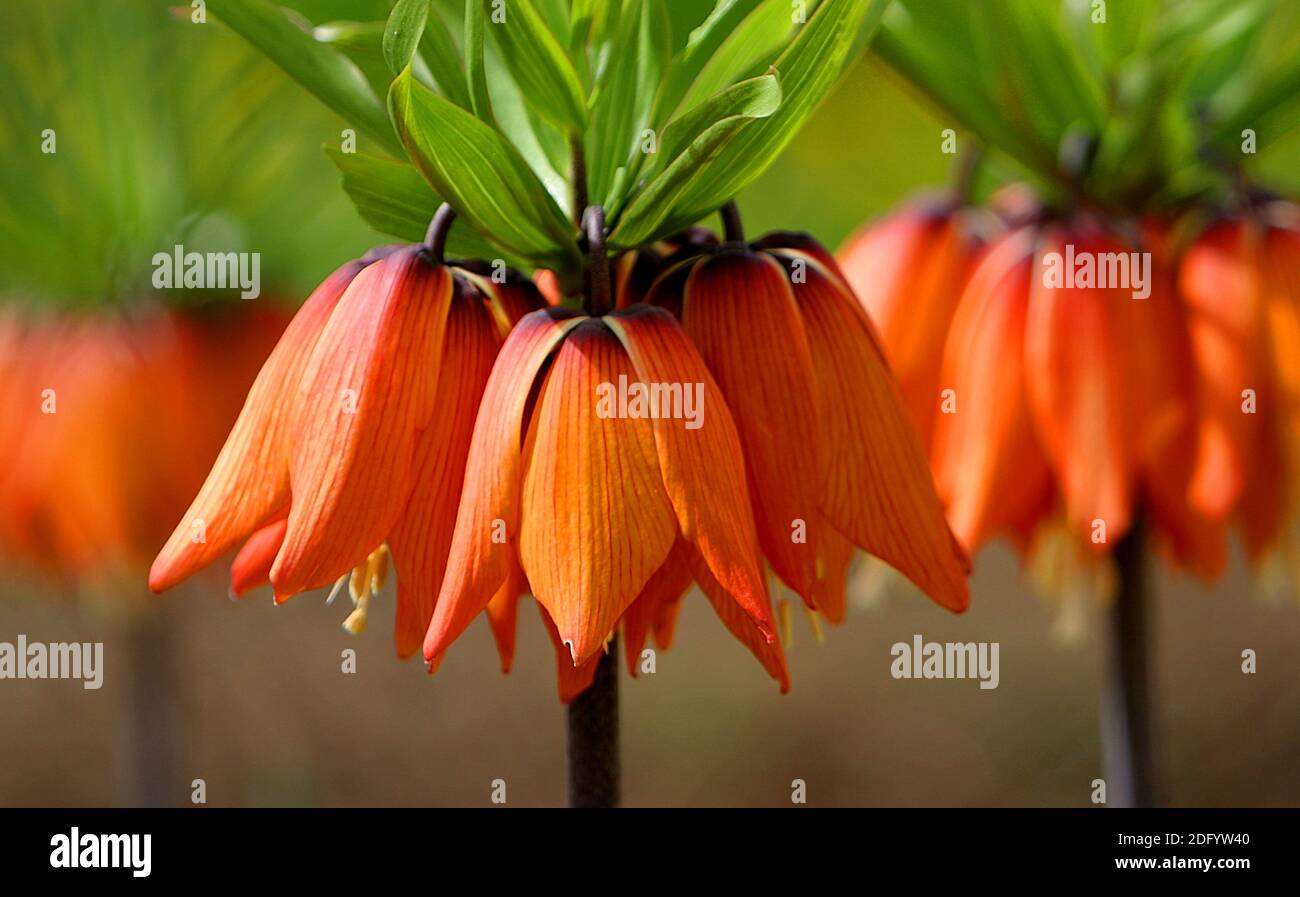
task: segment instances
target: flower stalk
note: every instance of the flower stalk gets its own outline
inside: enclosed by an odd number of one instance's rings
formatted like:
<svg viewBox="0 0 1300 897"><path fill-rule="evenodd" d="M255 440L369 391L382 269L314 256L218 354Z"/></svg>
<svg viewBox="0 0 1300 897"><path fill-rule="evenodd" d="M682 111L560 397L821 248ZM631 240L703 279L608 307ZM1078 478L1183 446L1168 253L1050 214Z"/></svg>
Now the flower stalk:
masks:
<svg viewBox="0 0 1300 897"><path fill-rule="evenodd" d="M1107 790L1107 805L1117 807L1148 807L1152 799L1149 659L1150 645L1147 571L1144 550L1144 525L1139 517L1116 548L1114 557L1118 570L1118 587L1115 599L1107 610L1102 632L1104 650L1101 713L1104 771Z"/></svg>
<svg viewBox="0 0 1300 897"><path fill-rule="evenodd" d="M620 801L620 768L618 694L618 648L616 635L600 658L592 685L572 700L567 707L567 757L569 806L575 808L616 808Z"/></svg>
<svg viewBox="0 0 1300 897"><path fill-rule="evenodd" d="M618 806L620 797L617 636L614 636L599 660L592 685L573 699L567 707L567 757L569 806L576 808L612 808ZM584 304L589 315L603 315L612 309L612 289L606 248L604 210L599 206L589 206L582 214L582 228L588 244L589 264Z"/></svg>
<svg viewBox="0 0 1300 897"><path fill-rule="evenodd" d="M124 615L119 631L128 665L128 681L121 750L121 800L123 805L150 808L179 805L180 702L177 686L175 622L173 608L156 607L149 610L132 609Z"/></svg>
<svg viewBox="0 0 1300 897"><path fill-rule="evenodd" d="M435 261L439 264L444 264L445 249L450 229L456 218L456 212L449 204L444 202L440 206L431 220L426 233L425 245Z"/></svg>
<svg viewBox="0 0 1300 897"><path fill-rule="evenodd" d="M586 207L582 220L582 227L588 244L589 264L584 305L588 314L595 316L605 315L613 309L612 290L606 246L604 210L599 206Z"/></svg>
<svg viewBox="0 0 1300 897"><path fill-rule="evenodd" d="M719 211L723 224L725 241L729 243L744 243L744 231L741 216L737 205L734 200L723 205Z"/></svg>

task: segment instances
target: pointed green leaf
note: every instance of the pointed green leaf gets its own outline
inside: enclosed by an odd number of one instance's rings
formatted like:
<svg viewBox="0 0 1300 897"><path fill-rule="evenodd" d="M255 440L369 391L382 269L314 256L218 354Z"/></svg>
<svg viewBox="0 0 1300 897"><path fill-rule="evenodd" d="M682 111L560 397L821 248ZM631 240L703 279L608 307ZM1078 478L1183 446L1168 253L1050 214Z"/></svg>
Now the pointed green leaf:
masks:
<svg viewBox="0 0 1300 897"><path fill-rule="evenodd" d="M745 127L774 114L782 104L782 90L775 75L766 75L737 84L666 126L653 163L647 170L648 182L635 195L618 221L610 238L611 245L620 248L630 248L668 234L682 227L671 214L675 208L691 205L701 179L709 169L709 163L717 158Z"/></svg>
<svg viewBox="0 0 1300 897"><path fill-rule="evenodd" d="M875 31L888 0L824 0L774 65L780 78L783 99L775 113L744 128L707 164L707 171L698 172L693 186L674 209L670 221L693 221L719 208L757 178L772 163L792 139L840 75L849 52L863 27Z"/></svg>
<svg viewBox="0 0 1300 897"><path fill-rule="evenodd" d="M581 82L561 42L551 30L531 0L511 0L505 5L495 5L492 0L470 0L489 9L479 11L486 16L486 29L493 35L518 83L526 87L528 98L543 115L570 131L579 132L586 126L586 95Z"/></svg>
<svg viewBox="0 0 1300 897"><path fill-rule="evenodd" d="M351 124L378 140L385 150L398 153L400 148L382 104L359 68L343 54L315 40L309 32L289 18L284 9L266 0L209 0L208 7L215 15L280 66L291 76Z"/></svg>
<svg viewBox="0 0 1300 897"><path fill-rule="evenodd" d="M669 48L669 24L660 5L654 4L636 4L623 21L613 43L610 61L593 98L590 124L585 143L590 203L604 205L607 216L615 213L608 201L617 171L628 166L638 151L642 132L648 126L655 94Z"/></svg>
<svg viewBox="0 0 1300 897"><path fill-rule="evenodd" d="M760 4L761 0L720 0L704 22L691 32L681 53L673 61L656 100L655 120L659 121L672 116L693 84L717 51L742 23Z"/></svg>
<svg viewBox="0 0 1300 897"><path fill-rule="evenodd" d="M432 78L443 95L461 108L472 109L472 103L465 71L452 33L437 9L431 9L419 47L419 54L431 73Z"/></svg>
<svg viewBox="0 0 1300 897"><path fill-rule="evenodd" d="M431 219L442 201L412 165L362 153L346 153L327 145L324 151L341 173L343 188L364 220L376 230L406 242L419 242L423 240ZM452 226L447 245L448 256L460 258L485 259L502 253L467 226ZM504 256L508 264L519 266L524 261L511 253Z"/></svg>
<svg viewBox="0 0 1300 897"><path fill-rule="evenodd" d="M438 195L451 204L461 218L495 246L515 252L548 267L570 267L578 257L573 227L513 146L480 120L416 82L408 68L394 82L388 98L392 117L407 152Z"/></svg>
<svg viewBox="0 0 1300 897"><path fill-rule="evenodd" d="M481 0L465 0L465 48L469 91L471 99L471 109L476 116L483 121L491 124L495 122L486 73L485 28L484 6Z"/></svg>
<svg viewBox="0 0 1300 897"><path fill-rule="evenodd" d="M401 72L411 61L422 38L429 13L429 0L397 0L385 26L383 41L383 48L385 60L391 72L395 75Z"/></svg>

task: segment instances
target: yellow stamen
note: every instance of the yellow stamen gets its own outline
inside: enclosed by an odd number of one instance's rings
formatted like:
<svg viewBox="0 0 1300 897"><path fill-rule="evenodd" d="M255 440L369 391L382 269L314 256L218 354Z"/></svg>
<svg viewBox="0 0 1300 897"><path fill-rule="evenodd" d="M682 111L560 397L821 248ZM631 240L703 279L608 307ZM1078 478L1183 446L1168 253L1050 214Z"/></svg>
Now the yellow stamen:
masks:
<svg viewBox="0 0 1300 897"><path fill-rule="evenodd" d="M819 646L824 643L824 632L819 617L815 611L805 605L804 608L815 640Z"/></svg>

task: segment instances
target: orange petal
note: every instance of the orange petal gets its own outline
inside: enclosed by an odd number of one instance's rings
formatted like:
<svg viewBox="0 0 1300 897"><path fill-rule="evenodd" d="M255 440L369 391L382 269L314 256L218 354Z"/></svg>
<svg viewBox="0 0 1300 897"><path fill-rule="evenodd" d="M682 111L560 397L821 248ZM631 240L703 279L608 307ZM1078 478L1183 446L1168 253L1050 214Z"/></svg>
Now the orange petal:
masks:
<svg viewBox="0 0 1300 897"><path fill-rule="evenodd" d="M954 611L964 611L970 602L966 576L970 563L948 529L925 455L868 316L846 287L811 256L801 256L806 265L804 282L793 285L812 352L822 410L820 429L826 448L826 477L821 506L827 520L854 543L895 567L938 603Z"/></svg>
<svg viewBox="0 0 1300 897"><path fill-rule="evenodd" d="M1190 488L1194 507L1214 520L1225 520L1241 495L1256 448L1259 416L1243 412L1243 390L1254 389L1258 395L1265 387L1258 364L1263 350L1260 328L1259 283L1255 267L1255 236L1245 221L1225 220L1210 226L1185 253L1179 272L1179 289L1188 308L1199 400L1200 431L1198 464Z"/></svg>
<svg viewBox="0 0 1300 897"><path fill-rule="evenodd" d="M1260 436L1257 448L1250 460L1249 470L1236 512L1247 557L1251 563L1258 563L1276 547L1284 526L1288 509L1286 503L1292 495L1292 482L1280 432L1281 424L1275 413L1266 407L1261 413Z"/></svg>
<svg viewBox="0 0 1300 897"><path fill-rule="evenodd" d="M230 550L289 502L290 413L306 363L342 294L365 264L354 260L334 271L310 296L293 319L262 368L225 443L199 493L154 562L149 579L149 587L157 593L171 587Z"/></svg>
<svg viewBox="0 0 1300 897"><path fill-rule="evenodd" d="M853 237L839 255L849 284L875 324L924 445L929 447L941 400L939 381L945 342L970 265L970 240L961 230L956 217L938 206L917 205L901 210Z"/></svg>
<svg viewBox="0 0 1300 897"><path fill-rule="evenodd" d="M539 611L555 650L559 696L561 701L566 704L590 687L594 679L602 655L599 650L583 663L575 665L569 649L545 608L539 603Z"/></svg>
<svg viewBox="0 0 1300 897"><path fill-rule="evenodd" d="M409 502L387 538L398 577L395 640L398 657L406 659L422 647L444 574L463 483L465 465L479 404L500 343L499 331L481 291L467 279L458 277L447 320L444 352L431 424L417 435L413 459L413 486Z"/></svg>
<svg viewBox="0 0 1300 897"><path fill-rule="evenodd" d="M953 390L954 409L937 417L932 457L939 494L943 497L955 535L973 553L989 538L1014 526L1032 531L1037 522L1036 511L1050 502L1051 480L1047 462L1037 442L1025 398L1024 366L1024 330L1033 264L1033 233L1024 229L994 244L976 267L960 301L946 346L940 388Z"/></svg>
<svg viewBox="0 0 1300 897"><path fill-rule="evenodd" d="M1167 232L1148 222L1143 241L1153 254L1152 294L1144 301L1118 301L1120 346L1125 358L1125 378L1130 452L1140 478L1142 510L1151 520L1151 533L1172 562L1209 581L1218 577L1226 564L1226 529L1222 522L1210 521L1191 506L1188 487L1195 469L1197 428L1190 340L1186 311L1176 292Z"/></svg>
<svg viewBox="0 0 1300 897"><path fill-rule="evenodd" d="M626 412L621 409L622 397L638 383L637 373L618 339L600 319L591 318L573 328L557 350L533 412L526 441L519 556L536 598L547 610L579 665L600 650L622 615L667 556L677 532L673 510L663 486L651 423L630 404Z"/></svg>
<svg viewBox="0 0 1300 897"><path fill-rule="evenodd" d="M615 295L615 304L617 308L624 308L644 300L662 268L662 261L659 256L653 249L645 248L626 252L618 257L612 266L611 276Z"/></svg>
<svg viewBox="0 0 1300 897"><path fill-rule="evenodd" d="M533 282L548 304L552 306L560 306L563 302L563 297L558 278L554 272L547 269L536 269L533 278Z"/></svg>
<svg viewBox="0 0 1300 897"><path fill-rule="evenodd" d="M657 644L665 650L671 637L677 607L692 583L692 576L688 544L678 537L665 561L650 579L623 616L622 627L627 666L632 677L637 677L641 653L645 646L647 635L654 631Z"/></svg>
<svg viewBox="0 0 1300 897"><path fill-rule="evenodd" d="M510 574L484 610L497 647L503 674L508 674L511 669L515 652L518 606L521 595L529 590L522 573L517 566L513 566Z"/></svg>
<svg viewBox="0 0 1300 897"><path fill-rule="evenodd" d="M774 626L744 474L744 458L733 419L718 387L688 337L670 313L642 303L605 317L605 322L621 340L641 380L650 383L703 384L704 414L699 428L686 428L682 420L658 418L652 422L662 479L676 515L679 533L696 549L722 589L752 618L759 632L768 640L774 639Z"/></svg>
<svg viewBox="0 0 1300 897"><path fill-rule="evenodd" d="M232 563L230 593L236 597L241 597L253 589L270 584L270 569L282 543L287 526L287 514L253 533L240 550Z"/></svg>
<svg viewBox="0 0 1300 897"><path fill-rule="evenodd" d="M818 578L813 591L813 605L830 623L837 624L844 622L847 610L847 582L848 574L855 552L855 546L828 523L823 523L818 544L817 569Z"/></svg>
<svg viewBox="0 0 1300 897"><path fill-rule="evenodd" d="M583 319L564 309L547 309L524 316L501 347L484 392L471 441L462 493L446 573L424 643L424 656L435 668L443 653L490 601L508 577L515 558L520 518L520 495L523 471L522 450L524 416L539 373L563 337Z"/></svg>
<svg viewBox="0 0 1300 897"><path fill-rule="evenodd" d="M747 609L741 607L719 583L708 565L697 550L690 548L689 554L692 571L703 592L713 606L715 612L732 635L749 649L773 678L778 681L783 694L788 692L791 684L788 667L780 641L773 638L756 624L754 617ZM770 604L767 612L770 619Z"/></svg>
<svg viewBox="0 0 1300 897"><path fill-rule="evenodd" d="M290 473L292 500L286 536L270 575L278 599L331 583L362 560L388 537L410 494L416 433L431 421L452 284L451 270L429 261L422 247L410 246L397 251L361 272L343 295L308 360L297 396Z"/></svg>
<svg viewBox="0 0 1300 897"><path fill-rule="evenodd" d="M524 315L546 307L551 304L535 283L513 268L500 269L483 262L471 261L458 261L455 266L458 275L471 281L490 299L490 308L500 327L502 340Z"/></svg>
<svg viewBox="0 0 1300 897"><path fill-rule="evenodd" d="M743 451L760 546L778 577L812 604L820 521L817 511L823 476L816 383L811 353L787 272L768 254L743 249L724 249L698 264L687 281L683 306L683 326L715 378L735 422Z"/></svg>
<svg viewBox="0 0 1300 897"><path fill-rule="evenodd" d="M1062 268L1069 263L1068 247L1074 245L1075 258L1111 252L1126 252L1129 248L1107 237L1084 233L1056 233L1044 239L1035 266L1025 327L1025 378L1030 410L1064 496L1068 523L1078 533L1092 533L1096 520L1104 521L1107 543L1096 543L1099 550L1116 542L1129 528L1135 468L1126 418L1126 357L1120 345L1125 336L1116 329L1122 303L1138 302L1128 289L1045 286L1043 252L1060 252Z"/></svg>

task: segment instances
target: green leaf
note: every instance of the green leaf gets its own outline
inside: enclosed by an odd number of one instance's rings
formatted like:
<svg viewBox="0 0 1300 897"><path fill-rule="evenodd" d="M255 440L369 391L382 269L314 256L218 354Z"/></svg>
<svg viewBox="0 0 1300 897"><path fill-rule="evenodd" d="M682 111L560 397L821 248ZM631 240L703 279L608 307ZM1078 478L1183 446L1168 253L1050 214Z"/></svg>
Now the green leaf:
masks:
<svg viewBox="0 0 1300 897"><path fill-rule="evenodd" d="M410 64L423 35L429 12L429 0L397 0L385 26L383 40L383 49L385 60L390 70L394 75L398 74Z"/></svg>
<svg viewBox="0 0 1300 897"><path fill-rule="evenodd" d="M385 95L393 77L385 61L382 46L385 22L363 22L338 21L324 23L313 28L312 35L315 40L337 49L348 57L362 71L377 97Z"/></svg>
<svg viewBox="0 0 1300 897"><path fill-rule="evenodd" d="M327 145L324 152L341 172L344 189L365 221L376 230L407 242L417 243L423 240L431 219L442 201L412 165L362 153L346 153ZM468 226L453 226L447 243L448 254L460 258L487 259L500 252ZM505 260L516 267L524 263L521 257L509 253Z"/></svg>
<svg viewBox="0 0 1300 897"><path fill-rule="evenodd" d="M509 4L499 7L505 21L498 21L489 14L487 21L505 60L520 85L525 87L529 98L540 113L571 132L581 132L586 125L586 96L580 80L562 44L552 32L531 0L509 0ZM492 4L492 0L471 0L480 4Z"/></svg>
<svg viewBox="0 0 1300 897"><path fill-rule="evenodd" d="M669 24L660 5L654 4L634 4L632 11L624 19L613 43L611 59L593 98L590 125L585 142L589 198L590 203L604 205L606 214L612 217L616 210L607 203L618 171L627 169L638 150L642 132L648 125L658 83L666 61L670 41Z"/></svg>
<svg viewBox="0 0 1300 897"><path fill-rule="evenodd" d="M719 0L713 11L701 25L692 31L682 52L674 59L657 98L654 119L659 122L673 114L711 58L745 18L759 6L761 0Z"/></svg>
<svg viewBox="0 0 1300 897"><path fill-rule="evenodd" d="M611 234L610 243L618 248L630 248L668 234L683 226L671 214L674 208L689 204L709 166L745 127L773 115L782 105L782 90L776 76L769 74L737 84L670 123L665 129L653 163L647 171L648 182L633 198Z"/></svg>
<svg viewBox="0 0 1300 897"><path fill-rule="evenodd" d="M385 150L396 153L401 149L382 104L359 68L343 54L315 40L310 33L291 20L283 9L265 0L209 0L208 7L214 14L275 62L291 76L346 120L379 141Z"/></svg>
<svg viewBox="0 0 1300 897"><path fill-rule="evenodd" d="M417 83L408 69L395 80L389 94L390 112L407 152L434 189L468 223L496 247L522 255L540 265L564 269L573 267L579 258L573 228L549 194L511 144L477 118Z"/></svg>
<svg viewBox="0 0 1300 897"><path fill-rule="evenodd" d="M559 205L567 220L573 218L569 208L571 188L566 174L570 167L570 142L567 136L532 110L495 48L488 47L487 72L496 130L503 135L508 134L510 142Z"/></svg>
<svg viewBox="0 0 1300 897"><path fill-rule="evenodd" d="M706 164L709 170L698 173L694 185L673 210L671 221L690 223L722 206L758 177L779 156L841 74L848 53L863 26L875 31L888 0L824 0L775 64L784 98L775 113L745 128Z"/></svg>
<svg viewBox="0 0 1300 897"><path fill-rule="evenodd" d="M1058 174L1054 148L1044 146L1033 134L1022 132L1012 118L985 92L981 80L969 74L985 63L974 45L963 0L923 0L919 2L899 1L888 9L874 49L885 61L939 105L955 122L975 132L988 145L1001 149L1014 158L1051 178Z"/></svg>
<svg viewBox="0 0 1300 897"><path fill-rule="evenodd" d="M486 72L485 33L485 20L482 0L466 0L465 13L465 48L469 90L471 101L471 109L478 118L490 124L495 123Z"/></svg>
<svg viewBox="0 0 1300 897"><path fill-rule="evenodd" d="M680 105L690 108L747 75L753 74L757 64L757 74L765 71L788 41L795 26L792 20L792 8L790 3L764 4L746 17L718 48L692 81Z"/></svg>
<svg viewBox="0 0 1300 897"><path fill-rule="evenodd" d="M472 102L466 76L456 44L448 27L436 9L431 9L419 47L420 56L428 68L432 78L443 95L463 109L472 109Z"/></svg>

